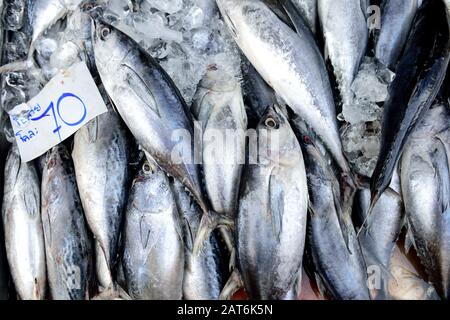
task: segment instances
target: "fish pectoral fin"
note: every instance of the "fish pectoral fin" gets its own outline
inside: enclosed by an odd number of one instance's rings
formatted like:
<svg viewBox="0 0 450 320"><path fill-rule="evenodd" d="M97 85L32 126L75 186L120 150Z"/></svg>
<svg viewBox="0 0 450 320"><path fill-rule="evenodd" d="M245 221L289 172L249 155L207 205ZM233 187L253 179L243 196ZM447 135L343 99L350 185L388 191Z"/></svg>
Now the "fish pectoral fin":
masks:
<svg viewBox="0 0 450 320"><path fill-rule="evenodd" d="M126 79L125 79L128 84L128 89L132 91L135 95L140 100L146 105L147 105L149 110L152 110L157 117L161 119L161 114L157 104L156 100L151 91L149 87L145 82L143 77L134 69L123 61L122 66L126 67L130 72L126 74Z"/></svg>
<svg viewBox="0 0 450 320"><path fill-rule="evenodd" d="M151 230L150 229L146 223L145 220L145 215L142 215L140 218L140 236L141 244L144 249L148 249L147 248L149 242Z"/></svg>
<svg viewBox="0 0 450 320"><path fill-rule="evenodd" d="M345 220L349 217L343 216L347 214L347 213L342 211L342 208L341 208L339 196L337 196L335 192L333 192L334 204L336 213L340 227L341 233L342 236L348 252L352 254L349 244L349 226L347 220Z"/></svg>
<svg viewBox="0 0 450 320"><path fill-rule="evenodd" d="M221 226L232 229L234 228L234 221L230 218L219 214L213 211L203 213L198 229L194 242L193 251L193 255L199 255L203 248L205 242L209 237L212 231Z"/></svg>
<svg viewBox="0 0 450 320"><path fill-rule="evenodd" d="M282 230L282 220L285 207L284 198L284 193L283 189L279 187L276 177L272 173L269 178L269 183L268 187L269 193L269 207L272 224L273 232L279 241Z"/></svg>
<svg viewBox="0 0 450 320"><path fill-rule="evenodd" d="M192 251L194 243L194 238L192 233L192 229L189 222L185 217L184 219L184 224L187 234L185 238L185 244L188 250L191 251Z"/></svg>
<svg viewBox="0 0 450 320"><path fill-rule="evenodd" d="M221 300L230 300L234 293L235 293L240 289L244 287L242 279L240 274L238 270L234 269L226 283L219 296L220 301Z"/></svg>
<svg viewBox="0 0 450 320"><path fill-rule="evenodd" d="M96 141L98 137L98 117L96 117L92 120L91 120L87 126L88 134L88 141L91 143L97 142Z"/></svg>

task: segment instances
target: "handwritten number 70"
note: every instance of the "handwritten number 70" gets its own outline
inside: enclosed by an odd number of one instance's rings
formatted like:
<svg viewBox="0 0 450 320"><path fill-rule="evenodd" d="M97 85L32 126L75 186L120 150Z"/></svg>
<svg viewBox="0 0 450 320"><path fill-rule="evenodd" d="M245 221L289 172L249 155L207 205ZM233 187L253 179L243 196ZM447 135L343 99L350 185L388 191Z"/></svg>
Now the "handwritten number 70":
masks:
<svg viewBox="0 0 450 320"><path fill-rule="evenodd" d="M81 98L76 95L72 93L63 93L59 98L56 104L56 111L52 101L49 105L40 116L29 119L33 121L37 121L46 116L50 116L50 111L55 123L55 128L52 133L58 134L60 141L62 141L60 132L61 126L58 121L58 118L65 124L69 126L76 126L83 122L87 114L87 110L85 105ZM60 107L61 103L64 99L70 97L79 100L83 108L83 113L81 117L78 121L72 123L67 121L62 117Z"/></svg>

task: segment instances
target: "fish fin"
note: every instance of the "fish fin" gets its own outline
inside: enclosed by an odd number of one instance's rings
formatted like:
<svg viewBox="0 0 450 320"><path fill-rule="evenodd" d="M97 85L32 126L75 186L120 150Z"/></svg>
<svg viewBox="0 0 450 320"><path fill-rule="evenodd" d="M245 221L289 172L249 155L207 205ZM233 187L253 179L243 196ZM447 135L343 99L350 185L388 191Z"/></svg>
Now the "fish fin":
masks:
<svg viewBox="0 0 450 320"><path fill-rule="evenodd" d="M416 248L415 241L412 233L411 228L408 223L407 230L405 239L404 250L405 248L405 253L408 254L411 248L411 247Z"/></svg>
<svg viewBox="0 0 450 320"><path fill-rule="evenodd" d="M210 211L203 213L198 229L194 242L193 253L195 255L199 255L199 254L203 248L205 242L209 237L212 231L220 226L223 226L231 229L234 228L234 221L230 218L219 214L213 211Z"/></svg>
<svg viewBox="0 0 450 320"><path fill-rule="evenodd" d="M238 269L234 269L221 292L219 296L220 301L221 300L230 300L234 293L235 293L240 289L244 287L242 279L240 273L236 270Z"/></svg>
<svg viewBox="0 0 450 320"><path fill-rule="evenodd" d="M126 74L126 81L129 85L129 89L145 104L152 110L157 117L161 119L161 114L157 103L155 98L152 93L152 92L145 82L143 77L139 73L126 63L125 62L121 64L132 72Z"/></svg>
<svg viewBox="0 0 450 320"><path fill-rule="evenodd" d="M0 66L0 74L11 72L25 71L28 70L33 67L34 63L30 60L24 60L20 61L17 61L6 64L2 66Z"/></svg>
<svg viewBox="0 0 450 320"><path fill-rule="evenodd" d="M231 272L235 268L236 262L236 252L234 244L233 235L231 234L231 230L225 227L220 227L220 233L230 254L229 267L229 271Z"/></svg>
<svg viewBox="0 0 450 320"><path fill-rule="evenodd" d="M280 2L294 28L297 33L298 34L305 35L305 30L309 30L311 33L311 37L315 40L312 32L310 28L307 24L303 16L299 10L298 9L298 8L293 5L292 1L288 0L281 0Z"/></svg>
<svg viewBox="0 0 450 320"><path fill-rule="evenodd" d="M151 232L150 228L148 228L145 222L145 215L141 215L139 223L140 225L140 238L142 247L145 249L147 248L150 237L150 232Z"/></svg>
<svg viewBox="0 0 450 320"><path fill-rule="evenodd" d="M328 289L326 287L325 283L320 275L316 272L314 272L314 276L317 287L318 290L320 295L323 297L327 296Z"/></svg>
<svg viewBox="0 0 450 320"><path fill-rule="evenodd" d="M99 127L98 121L98 117L96 117L92 120L91 120L87 126L88 134L88 141L91 143L97 142L96 141L98 137L98 125Z"/></svg>
<svg viewBox="0 0 450 320"><path fill-rule="evenodd" d="M184 219L184 223L187 234L185 238L185 244L188 250L192 252L193 247L194 239L192 232L192 229L189 222L185 217Z"/></svg>
<svg viewBox="0 0 450 320"><path fill-rule="evenodd" d="M278 240L279 240L283 228L282 221L284 210L285 203L284 202L284 193L282 189L277 187L277 184L275 180L273 180L277 178L271 174L269 178L269 185L268 187L269 191L270 207L270 211L272 226L274 233Z"/></svg>
<svg viewBox="0 0 450 320"><path fill-rule="evenodd" d="M22 195L24 204L27 209L27 213L28 213L30 217L36 217L40 216L40 207L39 203L40 195L36 189L38 188L34 188L28 192L24 192Z"/></svg>
<svg viewBox="0 0 450 320"><path fill-rule="evenodd" d="M347 213L342 211L342 208L341 208L339 196L334 192L333 191L334 203L334 204L338 220L340 226L341 234L345 243L347 249L350 254L352 254L349 244L349 233L348 228L347 217L343 215L347 215Z"/></svg>

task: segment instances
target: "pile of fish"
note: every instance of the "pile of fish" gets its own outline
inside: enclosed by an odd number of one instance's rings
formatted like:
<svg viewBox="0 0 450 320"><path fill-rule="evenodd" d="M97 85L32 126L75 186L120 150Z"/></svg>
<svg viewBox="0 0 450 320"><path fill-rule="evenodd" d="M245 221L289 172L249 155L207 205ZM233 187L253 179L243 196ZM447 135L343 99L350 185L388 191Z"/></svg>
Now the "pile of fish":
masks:
<svg viewBox="0 0 450 320"><path fill-rule="evenodd" d="M450 0L4 0L0 2L1 99L0 118L0 200L2 219L0 230L0 299L9 299L372 299L450 299L450 78L447 70L450 57ZM87 65L109 110L34 161L22 162L7 112L36 96L52 77L81 60Z"/></svg>

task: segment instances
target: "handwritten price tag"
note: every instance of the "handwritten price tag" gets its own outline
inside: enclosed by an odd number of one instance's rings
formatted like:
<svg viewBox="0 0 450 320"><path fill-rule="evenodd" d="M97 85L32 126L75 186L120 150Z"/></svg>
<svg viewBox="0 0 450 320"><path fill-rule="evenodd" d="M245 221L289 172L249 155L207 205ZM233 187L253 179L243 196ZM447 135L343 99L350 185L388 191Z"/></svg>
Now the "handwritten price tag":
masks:
<svg viewBox="0 0 450 320"><path fill-rule="evenodd" d="M84 62L80 62L61 72L51 79L38 95L28 102L19 105L9 112L10 118L18 146L22 161L27 162L41 155L73 134L80 128L92 119L101 114L107 112L107 108L87 67Z"/></svg>

